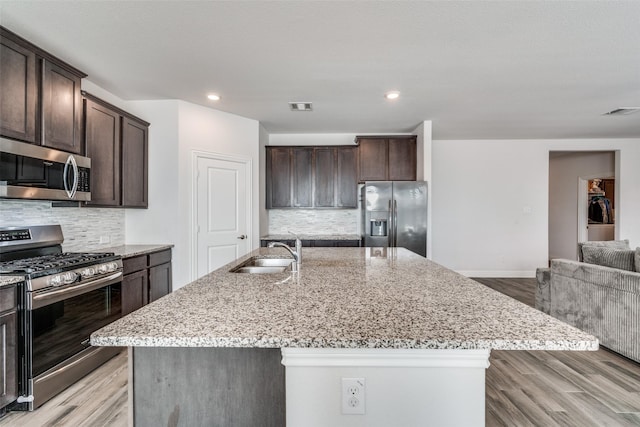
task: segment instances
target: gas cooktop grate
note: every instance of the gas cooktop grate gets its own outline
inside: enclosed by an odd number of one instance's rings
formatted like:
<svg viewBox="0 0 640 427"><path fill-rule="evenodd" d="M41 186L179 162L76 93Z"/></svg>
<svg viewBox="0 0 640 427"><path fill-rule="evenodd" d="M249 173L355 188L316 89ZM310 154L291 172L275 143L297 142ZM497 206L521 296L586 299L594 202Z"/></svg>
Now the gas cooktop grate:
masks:
<svg viewBox="0 0 640 427"><path fill-rule="evenodd" d="M0 273L31 273L54 269L72 268L79 265L94 262L98 262L105 258L113 257L116 254L107 252L105 253L61 253L14 260L0 263Z"/></svg>

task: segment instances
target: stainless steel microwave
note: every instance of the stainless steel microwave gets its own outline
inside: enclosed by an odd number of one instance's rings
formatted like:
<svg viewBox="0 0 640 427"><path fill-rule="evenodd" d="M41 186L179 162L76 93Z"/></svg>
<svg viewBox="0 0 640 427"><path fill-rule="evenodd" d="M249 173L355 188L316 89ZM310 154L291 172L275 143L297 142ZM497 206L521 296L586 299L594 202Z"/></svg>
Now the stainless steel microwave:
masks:
<svg viewBox="0 0 640 427"><path fill-rule="evenodd" d="M90 184L90 172L91 162L89 158L65 152L31 144L0 138L0 197L4 198L87 201L91 201Z"/></svg>

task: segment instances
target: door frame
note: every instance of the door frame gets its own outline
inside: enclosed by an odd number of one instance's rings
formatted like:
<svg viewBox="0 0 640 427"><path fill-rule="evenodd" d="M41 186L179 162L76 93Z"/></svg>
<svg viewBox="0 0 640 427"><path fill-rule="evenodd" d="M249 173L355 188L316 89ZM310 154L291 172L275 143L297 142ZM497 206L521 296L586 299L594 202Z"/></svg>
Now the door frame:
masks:
<svg viewBox="0 0 640 427"><path fill-rule="evenodd" d="M616 178L616 187L615 191L617 192L617 177L615 176L615 172L609 172L607 173L590 174L588 175L578 177L578 187L577 224L578 228L577 232L578 242L583 242L588 240L588 208L587 204L588 198L588 181L596 178L611 177L611 176ZM618 238L617 213L614 211L614 238Z"/></svg>
<svg viewBox="0 0 640 427"><path fill-rule="evenodd" d="M253 220L253 207L252 202L253 198L252 163L252 158L238 155L232 155L196 150L191 150L191 179L192 183L191 187L191 204L190 233L189 237L190 243L190 281L197 279L197 243L198 245L197 237L198 193L197 189L198 171L198 159L217 160L244 164L246 168L245 176L246 182L245 202L247 207L248 214L246 217L246 231L250 243L253 238L253 232L252 228Z"/></svg>

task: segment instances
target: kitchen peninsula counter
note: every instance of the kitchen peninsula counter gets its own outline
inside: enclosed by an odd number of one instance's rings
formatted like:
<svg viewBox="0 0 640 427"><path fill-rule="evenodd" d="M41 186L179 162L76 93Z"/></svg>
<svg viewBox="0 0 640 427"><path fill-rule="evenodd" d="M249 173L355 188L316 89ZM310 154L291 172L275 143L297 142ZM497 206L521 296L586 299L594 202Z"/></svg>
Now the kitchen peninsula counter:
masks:
<svg viewBox="0 0 640 427"><path fill-rule="evenodd" d="M92 346L129 346L131 416L136 427L163 425L253 425L287 427L426 425L451 426L483 426L485 418L485 374L491 349L510 350L597 350L598 339L403 248L303 248L299 273L255 274L229 273L230 269L253 256L281 257L290 255L282 248L260 248L99 330L91 335ZM339 386L346 377L366 383L365 402L359 415L346 415L343 388Z"/></svg>

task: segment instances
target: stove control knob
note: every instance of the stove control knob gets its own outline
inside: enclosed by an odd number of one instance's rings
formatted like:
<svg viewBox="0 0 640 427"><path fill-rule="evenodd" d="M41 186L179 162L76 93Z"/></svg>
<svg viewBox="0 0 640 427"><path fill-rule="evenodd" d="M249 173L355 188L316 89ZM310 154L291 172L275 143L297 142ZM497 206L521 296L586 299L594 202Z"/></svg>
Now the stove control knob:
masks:
<svg viewBox="0 0 640 427"><path fill-rule="evenodd" d="M51 277L50 276L49 283L52 286L58 286L62 284L62 276L60 275L56 275Z"/></svg>
<svg viewBox="0 0 640 427"><path fill-rule="evenodd" d="M80 272L80 273L83 279L92 277L93 276L96 274L96 269L93 267L89 267L84 269Z"/></svg>
<svg viewBox="0 0 640 427"><path fill-rule="evenodd" d="M79 275L74 272L67 272L63 274L62 275L62 279L65 284L69 284L75 282Z"/></svg>

